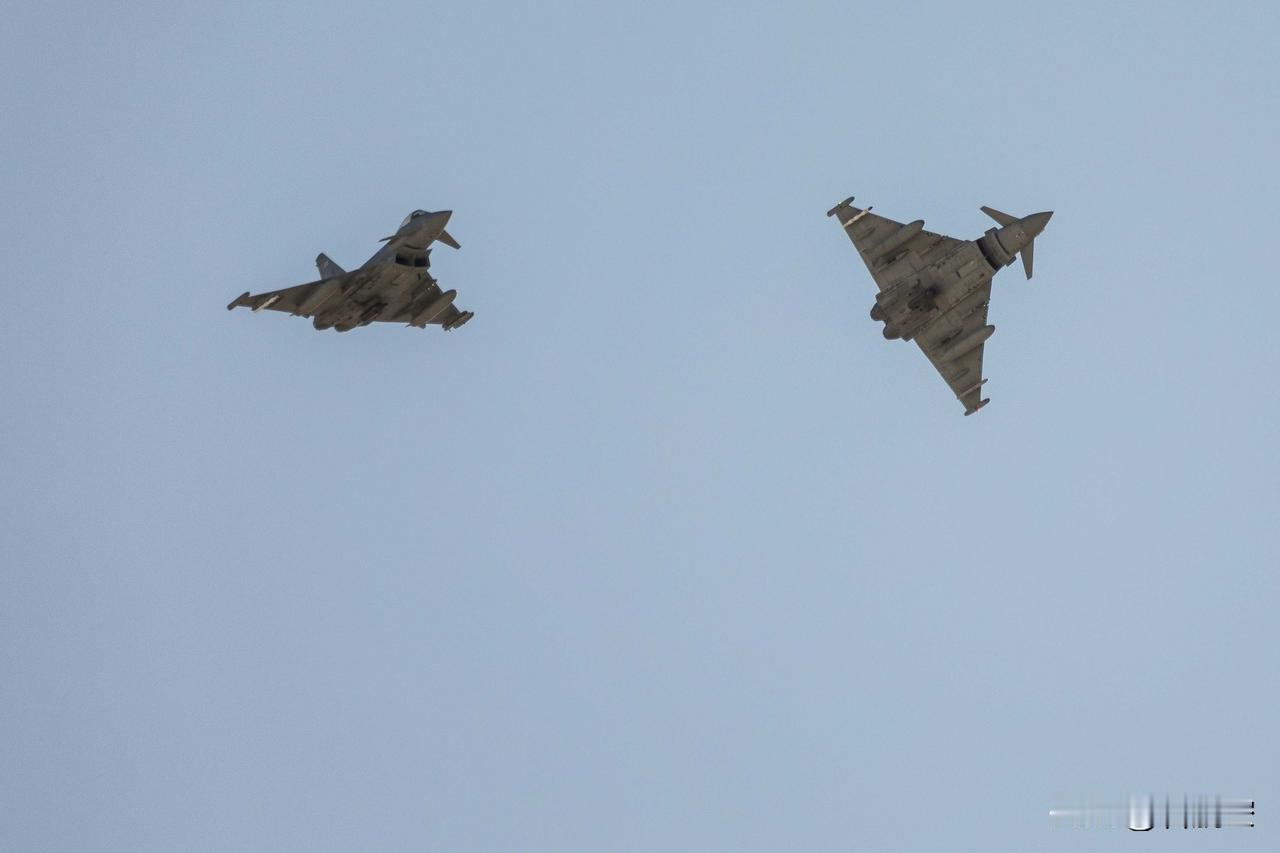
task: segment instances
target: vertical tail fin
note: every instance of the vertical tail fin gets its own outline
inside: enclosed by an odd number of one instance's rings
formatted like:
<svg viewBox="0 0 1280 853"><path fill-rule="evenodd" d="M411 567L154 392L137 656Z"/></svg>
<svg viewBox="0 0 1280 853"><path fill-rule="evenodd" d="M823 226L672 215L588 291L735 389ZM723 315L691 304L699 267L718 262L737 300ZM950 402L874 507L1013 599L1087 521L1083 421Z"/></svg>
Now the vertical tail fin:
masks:
<svg viewBox="0 0 1280 853"><path fill-rule="evenodd" d="M322 280L344 275L346 271L323 253L316 257L316 265Z"/></svg>

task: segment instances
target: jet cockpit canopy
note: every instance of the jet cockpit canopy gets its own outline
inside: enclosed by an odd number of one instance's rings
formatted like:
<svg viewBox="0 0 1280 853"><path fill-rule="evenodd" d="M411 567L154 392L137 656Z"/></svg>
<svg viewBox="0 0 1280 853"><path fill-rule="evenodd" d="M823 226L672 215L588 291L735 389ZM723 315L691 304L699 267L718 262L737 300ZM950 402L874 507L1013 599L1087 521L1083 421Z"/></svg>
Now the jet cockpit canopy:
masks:
<svg viewBox="0 0 1280 853"><path fill-rule="evenodd" d="M404 228L406 226L413 220L421 216L427 215L427 211L421 210L415 210L402 221L400 228Z"/></svg>

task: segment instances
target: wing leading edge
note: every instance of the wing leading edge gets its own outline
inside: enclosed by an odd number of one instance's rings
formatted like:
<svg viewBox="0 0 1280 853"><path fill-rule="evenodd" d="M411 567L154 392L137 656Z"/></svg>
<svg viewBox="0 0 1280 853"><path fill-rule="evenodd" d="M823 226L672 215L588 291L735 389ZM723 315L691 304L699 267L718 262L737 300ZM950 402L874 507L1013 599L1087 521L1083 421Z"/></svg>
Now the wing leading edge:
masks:
<svg viewBox="0 0 1280 853"><path fill-rule="evenodd" d="M828 216L836 216L846 234L856 248L880 290L886 290L902 273L902 263L919 268L926 266L948 254L963 241L925 230L923 219L905 224L871 212L871 208L862 209L852 206L852 197L828 211Z"/></svg>
<svg viewBox="0 0 1280 853"><path fill-rule="evenodd" d="M988 401L981 397L982 386L986 383L983 373L983 359L985 343L994 332L994 326L987 324L990 285L989 281L961 305L954 306L939 318L922 334L916 338L916 343L964 407L966 416L982 408Z"/></svg>
<svg viewBox="0 0 1280 853"><path fill-rule="evenodd" d="M342 275L275 291L253 294L246 292L227 305L228 311L240 307L248 307L254 311L273 310L309 317L324 301L321 297L337 293L350 274Z"/></svg>

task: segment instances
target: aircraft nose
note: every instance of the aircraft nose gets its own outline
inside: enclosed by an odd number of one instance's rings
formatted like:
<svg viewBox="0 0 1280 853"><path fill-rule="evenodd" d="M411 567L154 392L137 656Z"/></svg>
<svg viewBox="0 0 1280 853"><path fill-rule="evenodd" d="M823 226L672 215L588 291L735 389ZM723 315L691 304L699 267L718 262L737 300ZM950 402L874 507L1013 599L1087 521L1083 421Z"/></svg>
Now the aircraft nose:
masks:
<svg viewBox="0 0 1280 853"><path fill-rule="evenodd" d="M453 212L447 211L427 212L414 218L409 226L410 231L421 238L433 239L444 230Z"/></svg>
<svg viewBox="0 0 1280 853"><path fill-rule="evenodd" d="M1053 211L1047 211L1030 215L1023 219L1024 228L1032 238L1042 232L1053 215Z"/></svg>

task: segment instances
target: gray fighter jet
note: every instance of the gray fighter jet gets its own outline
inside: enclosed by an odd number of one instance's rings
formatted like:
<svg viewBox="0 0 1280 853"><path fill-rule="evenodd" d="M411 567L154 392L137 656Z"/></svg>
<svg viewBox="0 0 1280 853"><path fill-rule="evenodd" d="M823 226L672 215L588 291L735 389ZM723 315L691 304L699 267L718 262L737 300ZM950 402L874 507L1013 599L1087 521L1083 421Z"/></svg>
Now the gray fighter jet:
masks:
<svg viewBox="0 0 1280 853"><path fill-rule="evenodd" d="M852 206L852 196L829 210L827 216L836 216L880 288L870 312L871 319L884 322L884 338L915 341L964 406L966 417L990 402L981 396L984 345L996 329L986 322L993 275L1020 254L1027 279L1032 276L1034 242L1053 214L1046 211L1018 218L987 207L980 208L1002 227L990 229L978 240L964 241L925 231L923 219L904 224Z"/></svg>
<svg viewBox="0 0 1280 853"><path fill-rule="evenodd" d="M405 218L395 235L381 239L386 244L358 269L347 272L322 253L315 259L321 280L280 290L254 295L246 292L229 304L226 308L248 307L256 311L269 309L312 318L314 327L319 330L332 328L342 332L377 321L398 322L422 328L439 324L446 332L460 327L473 317L472 311L460 311L453 305L456 290L441 292L437 282L428 272L432 243L439 241L456 249L461 247L445 229L452 211L431 212L416 210Z"/></svg>

